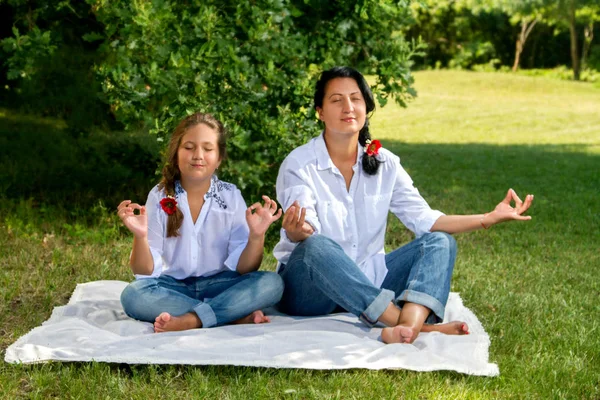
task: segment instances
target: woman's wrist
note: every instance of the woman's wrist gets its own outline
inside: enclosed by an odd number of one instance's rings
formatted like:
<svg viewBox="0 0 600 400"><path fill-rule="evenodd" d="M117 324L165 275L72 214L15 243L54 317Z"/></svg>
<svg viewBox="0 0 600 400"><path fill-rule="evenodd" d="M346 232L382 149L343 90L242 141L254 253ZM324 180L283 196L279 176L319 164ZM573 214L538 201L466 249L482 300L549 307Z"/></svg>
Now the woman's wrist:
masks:
<svg viewBox="0 0 600 400"><path fill-rule="evenodd" d="M492 212L486 213L480 218L480 224L482 228L487 230L488 229L492 226L500 222L496 220L495 215L493 210Z"/></svg>

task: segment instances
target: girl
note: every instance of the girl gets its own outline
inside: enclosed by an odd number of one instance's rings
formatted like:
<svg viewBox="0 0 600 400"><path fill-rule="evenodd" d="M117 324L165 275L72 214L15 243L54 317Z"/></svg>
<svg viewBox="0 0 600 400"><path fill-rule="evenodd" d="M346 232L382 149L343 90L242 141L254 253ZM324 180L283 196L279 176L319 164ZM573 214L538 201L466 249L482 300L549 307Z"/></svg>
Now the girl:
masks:
<svg viewBox="0 0 600 400"><path fill-rule="evenodd" d="M225 157L225 133L223 125L209 114L197 113L184 119L173 132L168 148L167 161L163 169L161 182L150 191L145 207L125 199L118 207L118 215L134 236L133 248L130 258L130 266L137 279L126 287L121 296L121 301L126 314L138 320L153 322L155 332L181 330L222 325L230 323L262 323L270 321L260 309L276 304L280 300L283 290L282 278L271 272L256 272L262 260L265 234L269 226L283 215L275 201L263 195L264 205L257 203L247 208L239 190L234 185L219 180L214 173Z"/></svg>
<svg viewBox="0 0 600 400"><path fill-rule="evenodd" d="M388 326L381 331L384 343L413 343L420 331L438 331L448 334L468 334L468 326L461 322L431 325L443 321L457 246L451 234L489 227L502 221L531 219L522 215L529 207L534 197L528 194L523 203L513 190L509 190L506 197L492 212L481 215L449 216L431 209L413 185L411 179L402 167L397 156L382 148L377 140L371 141L367 115L375 109L373 96L363 76L356 69L337 67L324 72L317 84L314 99L316 111L326 127L321 135L291 152L280 167L277 183L277 198L286 210L282 224L281 239L273 251L279 262L278 272L286 284L281 303L282 311L297 315L318 315L331 313L340 307L356 315L367 325L372 326L379 321ZM388 254L384 253L384 234L389 210L418 237L414 241ZM513 199L516 204L515 209L509 205Z"/></svg>

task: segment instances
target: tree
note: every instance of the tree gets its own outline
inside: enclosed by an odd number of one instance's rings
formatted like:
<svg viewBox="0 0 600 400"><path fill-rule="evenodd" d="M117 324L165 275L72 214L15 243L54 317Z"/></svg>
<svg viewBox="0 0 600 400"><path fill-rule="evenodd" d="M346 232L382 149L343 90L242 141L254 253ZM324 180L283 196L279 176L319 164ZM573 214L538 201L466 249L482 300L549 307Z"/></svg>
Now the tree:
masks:
<svg viewBox="0 0 600 400"><path fill-rule="evenodd" d="M536 24L544 18L548 1L546 0L462 0L473 9L476 14L479 9L490 11L493 10L499 10L509 15L512 24L520 26L520 30L516 40L515 53L512 70L515 71L519 70L521 56L526 42Z"/></svg>
<svg viewBox="0 0 600 400"><path fill-rule="evenodd" d="M375 75L374 90L381 106L391 97L402 106L415 94L410 71L411 58L420 47L415 43L407 43L399 32L407 16L408 0L340 0L332 3L315 0L194 0L187 2L172 0L141 1L119 0L101 0L41 2L39 10L24 0L7 0L22 16L37 15L30 24L22 24L27 18L18 18L14 35L2 41L6 50L10 78L21 83L43 78L44 58L60 51L76 60L81 53L67 51L69 42L61 30L66 21L76 21L68 39L93 49L92 70L90 88L101 87L92 94L109 106L111 114L129 130L148 130L164 143L174 124L187 114L199 110L213 113L225 123L230 133L228 151L234 162L226 163L219 174L237 183L252 201L262 193L272 193L277 166L290 150L318 132L312 107L312 94L315 80L323 69L339 64L353 65Z"/></svg>
<svg viewBox="0 0 600 400"><path fill-rule="evenodd" d="M97 72L102 82L104 95L118 119L130 127L149 128L162 140L182 116L197 110L213 113L227 124L230 134L228 150L234 162L226 163L221 172L225 178L233 180L253 200L263 193L272 193L278 165L292 148L304 142L317 132L312 104L314 82L322 69L341 64L367 67L377 78L374 88L382 106L392 94L398 103L403 104L413 95L410 61L413 47L397 34L407 8L401 2L385 1L340 0L336 2L266 0L244 1L222 0L194 1L186 4L172 0L146 2L88 0L96 17L106 27L101 48L105 61L97 66Z"/></svg>
<svg viewBox="0 0 600 400"><path fill-rule="evenodd" d="M574 80L579 80L582 65L579 53L577 26L579 17L583 17L583 19L591 19L593 28L594 15L600 10L600 0L554 0L552 3L551 15L557 25L567 26L570 34L570 50L573 73ZM586 46L584 40L584 48ZM589 40L591 44L591 38Z"/></svg>

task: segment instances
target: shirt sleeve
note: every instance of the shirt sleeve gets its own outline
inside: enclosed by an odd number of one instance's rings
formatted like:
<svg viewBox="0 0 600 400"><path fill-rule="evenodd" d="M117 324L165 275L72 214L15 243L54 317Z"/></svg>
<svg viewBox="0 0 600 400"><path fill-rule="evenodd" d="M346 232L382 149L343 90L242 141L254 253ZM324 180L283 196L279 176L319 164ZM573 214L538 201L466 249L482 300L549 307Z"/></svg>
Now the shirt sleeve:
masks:
<svg viewBox="0 0 600 400"><path fill-rule="evenodd" d="M390 207L390 211L396 215L405 226L419 237L426 233L429 233L431 228L437 219L444 214L437 210L432 210L428 204L422 197L414 186L411 178L401 165L398 157L392 157L394 169L394 175L395 182Z"/></svg>
<svg viewBox="0 0 600 400"><path fill-rule="evenodd" d="M289 158L284 161L281 167L278 175L276 185L277 199L285 212L296 200L300 206L306 208L306 212L305 221L309 223L313 228L315 235L321 231L321 226L317 215L316 208L317 199L312 188L308 183L310 179L301 169L300 165ZM282 228L282 230L282 239L290 241Z"/></svg>
<svg viewBox="0 0 600 400"><path fill-rule="evenodd" d="M247 207L240 191L236 189L234 197L234 210L229 242L228 247L228 255L224 265L231 270L236 271L239 259L248 242L249 230L245 216Z"/></svg>
<svg viewBox="0 0 600 400"><path fill-rule="evenodd" d="M155 278L161 275L163 268L163 245L165 238L166 226L165 228L166 219L161 214L162 211L159 202L159 191L155 189L149 193L145 206L148 223L148 241L154 265L153 271L151 275L143 275L137 274L135 275L136 279L151 278Z"/></svg>

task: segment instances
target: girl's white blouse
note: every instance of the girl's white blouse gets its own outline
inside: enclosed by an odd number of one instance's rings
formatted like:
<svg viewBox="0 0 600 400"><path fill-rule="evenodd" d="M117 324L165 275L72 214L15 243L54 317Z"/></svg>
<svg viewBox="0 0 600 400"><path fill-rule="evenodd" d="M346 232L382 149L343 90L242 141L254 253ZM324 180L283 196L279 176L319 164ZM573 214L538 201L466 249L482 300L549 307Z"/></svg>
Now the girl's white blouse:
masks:
<svg viewBox="0 0 600 400"><path fill-rule="evenodd" d="M210 187L204 197L205 202L195 224L193 222L188 203L187 194L178 181L175 186L177 206L183 213L183 221L178 237L166 237L167 215L161 208L160 201L166 194L156 186L150 191L146 204L148 223L148 240L154 263L153 275L136 275L136 278L158 277L163 274L179 279L184 279L189 277L208 276L227 270L235 271L241 254L247 243L249 231L245 217L246 205L240 191L232 184L221 181L213 174Z"/></svg>
<svg viewBox="0 0 600 400"><path fill-rule="evenodd" d="M380 287L387 273L384 244L388 212L394 213L407 228L419 236L429 232L435 222L443 213L436 210L432 210L413 185L413 181L400 164L400 158L382 147L377 157L382 162L377 173L373 175L366 174L362 169L361 158L364 152L362 146L358 145L357 160L353 168L354 174L348 191L344 178L329 156L324 139L322 134L304 145L297 148L288 155L280 167L276 185L278 201L286 211L296 199L306 210L306 221L311 224L317 234L322 234L336 241L350 258L355 262L373 284ZM296 245L288 239L284 229L280 233L281 238L274 250L274 254L280 264L285 264Z"/></svg>

